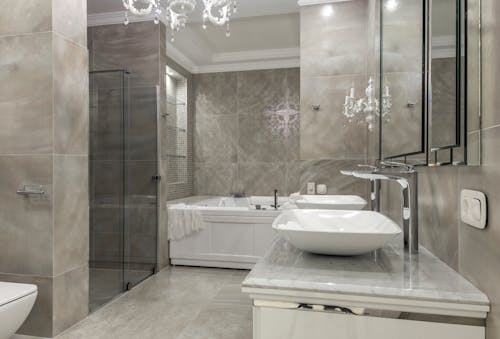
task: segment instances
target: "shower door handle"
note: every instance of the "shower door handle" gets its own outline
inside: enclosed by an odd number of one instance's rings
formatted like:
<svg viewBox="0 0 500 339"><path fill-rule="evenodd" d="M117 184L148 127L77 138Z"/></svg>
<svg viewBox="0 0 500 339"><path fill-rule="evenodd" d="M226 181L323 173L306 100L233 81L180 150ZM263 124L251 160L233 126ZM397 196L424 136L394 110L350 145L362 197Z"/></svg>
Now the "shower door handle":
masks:
<svg viewBox="0 0 500 339"><path fill-rule="evenodd" d="M159 175L154 175L153 177L152 175L152 180L155 182L160 182L161 180L161 176Z"/></svg>

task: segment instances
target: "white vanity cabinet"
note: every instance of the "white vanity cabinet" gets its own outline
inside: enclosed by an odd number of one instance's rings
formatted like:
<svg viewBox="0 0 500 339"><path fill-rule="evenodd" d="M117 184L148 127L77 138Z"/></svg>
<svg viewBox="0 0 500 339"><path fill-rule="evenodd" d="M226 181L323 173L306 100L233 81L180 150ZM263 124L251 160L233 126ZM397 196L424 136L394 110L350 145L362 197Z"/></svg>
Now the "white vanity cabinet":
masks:
<svg viewBox="0 0 500 339"><path fill-rule="evenodd" d="M481 326L462 325L443 323L406 320L339 314L327 312L303 310L297 310L263 307L253 307L253 339L485 339L485 328Z"/></svg>
<svg viewBox="0 0 500 339"><path fill-rule="evenodd" d="M397 239L384 248L367 255L347 257L316 255L298 250L284 239L278 239L271 249L255 266L242 284L242 290L253 301L253 327L254 339L485 339L485 325L490 306L488 297L459 274L421 246L419 254L410 254L402 249L402 239Z"/></svg>

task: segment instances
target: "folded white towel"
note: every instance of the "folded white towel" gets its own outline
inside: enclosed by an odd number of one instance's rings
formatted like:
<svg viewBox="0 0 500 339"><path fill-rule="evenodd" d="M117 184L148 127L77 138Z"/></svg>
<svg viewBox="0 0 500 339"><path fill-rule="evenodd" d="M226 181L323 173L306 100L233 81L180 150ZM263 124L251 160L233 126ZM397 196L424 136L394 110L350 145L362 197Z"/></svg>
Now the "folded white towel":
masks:
<svg viewBox="0 0 500 339"><path fill-rule="evenodd" d="M168 206L168 240L179 240L193 233L201 230L205 228L203 221L203 217L198 207L198 206L187 205L183 203L172 205Z"/></svg>

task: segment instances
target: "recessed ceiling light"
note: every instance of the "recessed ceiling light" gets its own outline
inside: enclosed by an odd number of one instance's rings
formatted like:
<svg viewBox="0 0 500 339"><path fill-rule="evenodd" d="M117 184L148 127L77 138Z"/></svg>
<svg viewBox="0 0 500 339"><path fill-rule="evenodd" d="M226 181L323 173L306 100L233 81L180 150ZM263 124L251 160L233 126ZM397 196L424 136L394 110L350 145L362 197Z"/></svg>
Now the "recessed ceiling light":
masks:
<svg viewBox="0 0 500 339"><path fill-rule="evenodd" d="M322 9L322 16L327 17L333 16L334 10L332 5L324 5Z"/></svg>
<svg viewBox="0 0 500 339"><path fill-rule="evenodd" d="M386 0L385 6L387 10L392 12L396 10L398 8L399 4L397 0Z"/></svg>

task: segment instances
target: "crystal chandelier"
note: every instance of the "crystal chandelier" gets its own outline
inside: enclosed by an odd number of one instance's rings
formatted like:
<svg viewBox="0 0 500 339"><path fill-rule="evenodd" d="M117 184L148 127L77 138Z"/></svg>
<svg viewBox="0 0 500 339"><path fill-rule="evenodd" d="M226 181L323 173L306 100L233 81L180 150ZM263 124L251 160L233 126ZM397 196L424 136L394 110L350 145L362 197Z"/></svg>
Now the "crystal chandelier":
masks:
<svg viewBox="0 0 500 339"><path fill-rule="evenodd" d="M388 85L384 87L384 91L382 97L382 112L380 112L379 101L376 97L375 92L374 80L371 76L368 82L368 86L365 91L365 97L357 99L355 96L355 91L354 87L351 88L349 93L345 98L345 102L343 106L343 115L347 118L349 123L355 121L358 123L366 123L369 131L373 131L376 123L376 117L380 117L381 114L384 122L389 122L392 105L392 97L390 94Z"/></svg>
<svg viewBox="0 0 500 339"><path fill-rule="evenodd" d="M189 14L193 12L196 6L196 0L122 0L125 10L125 25L129 23L128 13L138 16L144 16L153 15L156 25L162 18L170 27L172 32L172 36L171 40L173 41L175 32L185 27L189 20ZM231 17L236 11L236 0L202 0L204 6L203 15L203 28L206 29L208 21L217 26L226 25L226 36L230 37L229 22Z"/></svg>

